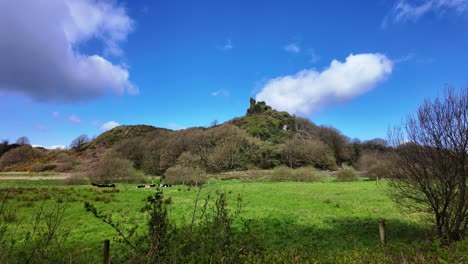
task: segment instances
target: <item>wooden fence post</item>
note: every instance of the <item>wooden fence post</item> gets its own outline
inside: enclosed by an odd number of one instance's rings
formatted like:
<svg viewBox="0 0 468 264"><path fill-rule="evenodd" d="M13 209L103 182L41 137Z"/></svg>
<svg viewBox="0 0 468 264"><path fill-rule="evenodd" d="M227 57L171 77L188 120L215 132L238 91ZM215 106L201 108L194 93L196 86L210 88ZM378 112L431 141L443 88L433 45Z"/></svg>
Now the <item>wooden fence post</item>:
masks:
<svg viewBox="0 0 468 264"><path fill-rule="evenodd" d="M385 218L384 220L383 218L379 220L380 237L380 241L382 246L385 246L386 244L386 229Z"/></svg>
<svg viewBox="0 0 468 264"><path fill-rule="evenodd" d="M103 264L109 264L110 262L109 257L110 241L109 239L105 239L104 241L103 256Z"/></svg>

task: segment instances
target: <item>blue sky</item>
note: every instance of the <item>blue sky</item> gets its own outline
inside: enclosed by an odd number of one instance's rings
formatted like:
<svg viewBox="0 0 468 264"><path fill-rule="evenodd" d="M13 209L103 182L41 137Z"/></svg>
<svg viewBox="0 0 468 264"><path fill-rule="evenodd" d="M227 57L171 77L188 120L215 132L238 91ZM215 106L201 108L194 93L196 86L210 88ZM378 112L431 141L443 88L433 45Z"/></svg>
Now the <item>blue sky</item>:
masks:
<svg viewBox="0 0 468 264"><path fill-rule="evenodd" d="M221 122L244 115L251 97L264 100L275 108L308 118L320 125L332 125L351 138L369 139L386 136L387 128L398 123L419 106L425 98L436 98L446 86L462 87L468 84L468 0L384 1L168 1L45 0L40 3L26 0L0 1L0 125L0 138L14 141L21 136L28 136L33 144L45 146L67 145L80 134L95 136L116 125L145 124L173 129L195 126L208 126L215 118Z"/></svg>

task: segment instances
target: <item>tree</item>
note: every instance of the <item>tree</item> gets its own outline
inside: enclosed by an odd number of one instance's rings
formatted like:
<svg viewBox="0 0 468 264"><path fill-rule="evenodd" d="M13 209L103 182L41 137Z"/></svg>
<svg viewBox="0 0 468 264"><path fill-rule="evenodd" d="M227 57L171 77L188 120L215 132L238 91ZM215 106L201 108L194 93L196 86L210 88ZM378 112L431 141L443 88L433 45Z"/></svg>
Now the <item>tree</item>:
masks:
<svg viewBox="0 0 468 264"><path fill-rule="evenodd" d="M418 108L416 114L408 117L401 127L397 127L389 133L390 143L396 148L391 161L392 172L390 184L394 198L398 202L420 212L430 212L438 235L445 242L463 239L467 231L468 223L468 188L467 184L468 174L468 87L457 93L453 89L449 89L443 98L432 101L426 100L422 106Z"/></svg>
<svg viewBox="0 0 468 264"><path fill-rule="evenodd" d="M292 168L296 168L311 165L321 168L331 169L335 168L335 160L333 156L332 152L328 146L319 140L311 140L305 139L298 135L286 141L283 147L281 154L283 162L288 166Z"/></svg>
<svg viewBox="0 0 468 264"><path fill-rule="evenodd" d="M14 165L15 163L26 162L43 155L41 151L37 150L36 150L29 145L24 145L17 147L10 150L0 157L0 169L4 168L7 166Z"/></svg>
<svg viewBox="0 0 468 264"><path fill-rule="evenodd" d="M352 149L349 143L347 138L341 134L341 132L334 128L330 127L325 127L321 126L319 130L319 139L329 146L332 150L336 159L336 161L339 165L343 162L349 161L351 158L351 153Z"/></svg>
<svg viewBox="0 0 468 264"><path fill-rule="evenodd" d="M30 145L30 141L28 137L24 136L22 136L20 137L16 140L16 143L19 145Z"/></svg>
<svg viewBox="0 0 468 264"><path fill-rule="evenodd" d="M115 152L111 150L104 155L99 161L92 172L89 176L90 180L97 183L125 182L125 183L140 182L144 180L141 174L137 173L137 172L133 167L133 163L126 159L122 158Z"/></svg>
<svg viewBox="0 0 468 264"><path fill-rule="evenodd" d="M70 145L70 148L76 150L80 150L84 145L85 144L90 141L89 137L85 134L82 134L73 140Z"/></svg>

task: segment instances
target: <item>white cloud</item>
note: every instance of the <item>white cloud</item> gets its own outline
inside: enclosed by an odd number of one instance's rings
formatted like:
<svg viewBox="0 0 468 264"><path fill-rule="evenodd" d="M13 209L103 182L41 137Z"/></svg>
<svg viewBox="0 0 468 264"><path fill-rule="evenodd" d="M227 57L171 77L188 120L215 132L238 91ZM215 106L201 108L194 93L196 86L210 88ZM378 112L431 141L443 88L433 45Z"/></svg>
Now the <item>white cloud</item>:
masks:
<svg viewBox="0 0 468 264"><path fill-rule="evenodd" d="M97 54L84 54L80 52L80 46L91 40L98 40L103 46L103 53L107 55L122 55L122 50L119 46L120 42L125 41L127 36L133 28L133 23L122 6L117 5L115 1L95 0L46 0L40 1L16 0L14 1L0 1L0 58L0 91L13 92L27 95L39 101L75 102L98 97L109 91L120 95L124 93L135 94L139 90L130 82L128 68L123 64L115 64Z"/></svg>
<svg viewBox="0 0 468 264"><path fill-rule="evenodd" d="M52 149L61 149L63 150L68 148L64 145L54 145L52 146L47 147L45 148Z"/></svg>
<svg viewBox="0 0 468 264"><path fill-rule="evenodd" d="M301 51L300 47L296 44L295 43L291 43L284 47L285 51L293 53L299 53Z"/></svg>
<svg viewBox="0 0 468 264"><path fill-rule="evenodd" d="M133 29L133 21L127 15L125 9L106 1L86 0L64 0L69 10L70 18L64 23L64 30L68 40L72 45L92 38L96 38L102 40L105 46L105 52L114 55L122 55L123 52L118 45L119 42L126 40L127 35Z"/></svg>
<svg viewBox="0 0 468 264"><path fill-rule="evenodd" d="M112 129L118 126L120 126L120 124L114 121L109 121L105 123L100 127L100 130L105 131L111 130Z"/></svg>
<svg viewBox="0 0 468 264"><path fill-rule="evenodd" d="M219 96L228 97L231 95L229 91L222 89L220 90L218 90L211 93L212 96L217 97Z"/></svg>
<svg viewBox="0 0 468 264"><path fill-rule="evenodd" d="M81 120L78 116L74 115L71 115L68 117L69 121L70 121L76 124L81 124L82 121Z"/></svg>
<svg viewBox="0 0 468 264"><path fill-rule="evenodd" d="M384 55L376 53L374 54L365 54L349 55L344 62L333 60L328 68L320 72L313 69L303 70L294 75L289 75L276 78L269 80L260 92L256 96L257 101L265 101L275 109L279 110L286 111L292 114L309 114L326 105L334 104L351 99L374 88L379 82L383 80L391 74L393 66L393 62Z"/></svg>
<svg viewBox="0 0 468 264"><path fill-rule="evenodd" d="M400 0L395 4L390 12L384 19L382 23L383 28L387 27L389 23L403 23L409 21L417 21L421 17L431 12L433 12L439 15L443 15L447 13L447 11L455 11L458 15L468 11L468 0L432 0L418 1Z"/></svg>
<svg viewBox="0 0 468 264"><path fill-rule="evenodd" d="M65 150L67 147L64 145L56 145L50 146L34 145L34 144L30 146L35 147L41 147L47 149L52 149L50 150L56 149Z"/></svg>

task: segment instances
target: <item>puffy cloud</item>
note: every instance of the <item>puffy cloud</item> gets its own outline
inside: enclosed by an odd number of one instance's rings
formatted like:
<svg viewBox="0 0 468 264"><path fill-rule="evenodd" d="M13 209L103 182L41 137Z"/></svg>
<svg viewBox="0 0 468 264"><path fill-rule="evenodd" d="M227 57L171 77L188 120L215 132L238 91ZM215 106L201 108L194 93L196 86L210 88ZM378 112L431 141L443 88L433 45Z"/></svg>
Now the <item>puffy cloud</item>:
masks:
<svg viewBox="0 0 468 264"><path fill-rule="evenodd" d="M303 70L293 75L289 75L276 78L267 81L261 92L256 95L257 101L265 101L275 109L286 111L292 114L310 114L322 106L342 102L353 98L374 88L378 82L383 80L391 74L393 66L393 62L384 55L376 53L377 54L365 54L349 55L344 62L333 60L328 68L320 72L313 69Z"/></svg>
<svg viewBox="0 0 468 264"><path fill-rule="evenodd" d="M125 9L112 1L92 0L44 0L40 1L16 0L14 1L0 1L0 58L0 91L15 92L24 94L40 101L75 102L101 96L109 91L120 95L124 93L135 94L139 90L129 81L129 73L125 64L114 64L100 55L95 54L89 55L79 52L80 45L92 39L98 40L104 45L104 54L117 55L123 54L118 43L125 40L128 34L132 29L133 22L127 15Z"/></svg>
<svg viewBox="0 0 468 264"><path fill-rule="evenodd" d="M65 150L67 147L64 145L56 145L50 146L34 145L33 143L32 147L41 147L47 149L52 149L50 150L56 149Z"/></svg>
<svg viewBox="0 0 468 264"><path fill-rule="evenodd" d="M285 46L285 51L293 53L299 53L301 51L300 47L296 44L294 43L292 43Z"/></svg>
<svg viewBox="0 0 468 264"><path fill-rule="evenodd" d="M434 12L441 15L446 13L448 11L454 11L459 14L461 14L468 11L468 0L430 0L420 1L416 3L410 3L414 1L403 0L399 0L393 7L389 14L384 19L382 23L382 27L385 28L389 22L398 23L403 23L409 21L415 21L426 14L430 12Z"/></svg>
<svg viewBox="0 0 468 264"><path fill-rule="evenodd" d="M81 120L78 116L74 115L70 115L68 118L68 120L76 124L81 124L82 121Z"/></svg>
<svg viewBox="0 0 468 264"><path fill-rule="evenodd" d="M105 131L111 130L112 129L120 125L120 124L114 121L109 121L105 123L100 127L100 130Z"/></svg>

